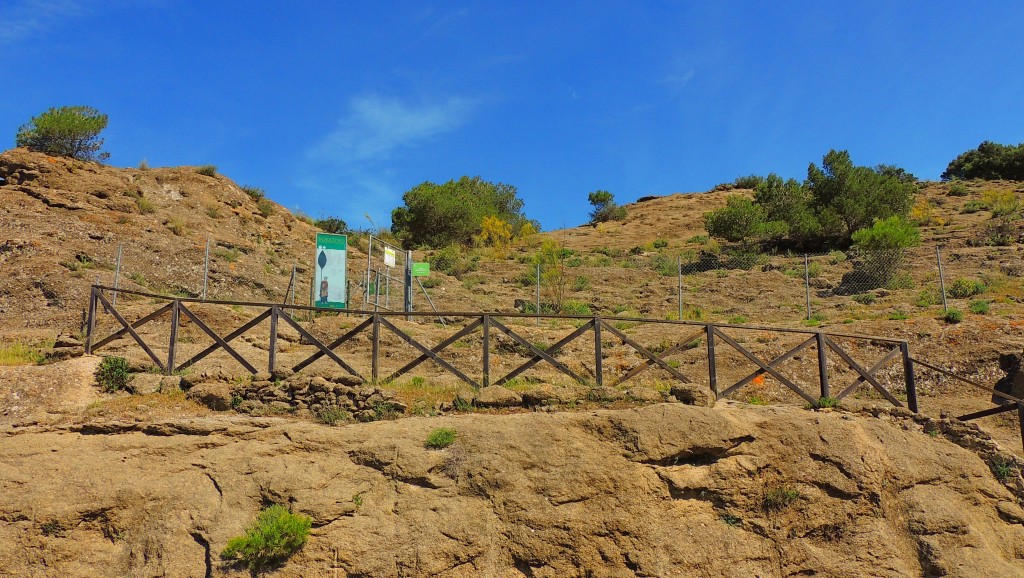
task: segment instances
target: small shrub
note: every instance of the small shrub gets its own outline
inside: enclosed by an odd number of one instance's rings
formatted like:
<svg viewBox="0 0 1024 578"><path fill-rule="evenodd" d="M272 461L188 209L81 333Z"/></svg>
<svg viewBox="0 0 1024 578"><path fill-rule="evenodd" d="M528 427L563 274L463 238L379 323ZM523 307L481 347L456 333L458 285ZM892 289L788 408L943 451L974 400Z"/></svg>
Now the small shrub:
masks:
<svg viewBox="0 0 1024 578"><path fill-rule="evenodd" d="M590 280L585 276L577 276L574 282L573 287L573 291L578 292L587 290L591 288Z"/></svg>
<svg viewBox="0 0 1024 578"><path fill-rule="evenodd" d="M889 319L892 320L905 320L909 319L909 315L901 310L895 310L890 314Z"/></svg>
<svg viewBox="0 0 1024 578"><path fill-rule="evenodd" d="M251 199L258 201L264 198L266 192L261 188L252 186L244 185L241 187L242 191L246 193Z"/></svg>
<svg viewBox="0 0 1024 578"><path fill-rule="evenodd" d="M428 436L425 442L425 447L432 449L443 449L453 444L457 438L457 433L455 429L442 427L433 430Z"/></svg>
<svg viewBox="0 0 1024 578"><path fill-rule="evenodd" d="M216 166L212 165L203 165L196 168L196 173L206 176L212 177L216 176L217 172Z"/></svg>
<svg viewBox="0 0 1024 578"><path fill-rule="evenodd" d="M953 181L949 186L947 190L947 195L957 197L967 196L969 194L969 190L966 185L959 181Z"/></svg>
<svg viewBox="0 0 1024 578"><path fill-rule="evenodd" d="M943 319L948 323L953 324L960 323L963 319L963 312L958 309L954 308L950 308L944 313Z"/></svg>
<svg viewBox="0 0 1024 578"><path fill-rule="evenodd" d="M220 214L219 209L216 205L208 204L204 208L206 215L211 218L215 219L219 218Z"/></svg>
<svg viewBox="0 0 1024 578"><path fill-rule="evenodd" d="M737 177L733 183L736 188L743 189L755 189L764 181L764 177L752 174L750 175Z"/></svg>
<svg viewBox="0 0 1024 578"><path fill-rule="evenodd" d="M336 217L326 217L314 221L313 224L325 232L336 234L346 234L349 230L346 223L343 219Z"/></svg>
<svg viewBox="0 0 1024 578"><path fill-rule="evenodd" d="M652 245L655 249L660 249L668 247L669 243L668 240L659 238L654 241Z"/></svg>
<svg viewBox="0 0 1024 578"><path fill-rule="evenodd" d="M428 277L424 278L420 278L420 282L424 288L433 288L441 285L444 281L439 277Z"/></svg>
<svg viewBox="0 0 1024 578"><path fill-rule="evenodd" d="M138 169L142 171L147 171L151 168L147 160L147 159L144 158L139 162Z"/></svg>
<svg viewBox="0 0 1024 578"><path fill-rule="evenodd" d="M971 214L979 212L988 209L988 205L982 201L973 200L966 202L962 210L962 213L967 214Z"/></svg>
<svg viewBox="0 0 1024 578"><path fill-rule="evenodd" d="M975 314L982 315L987 315L990 311L990 305L989 301L985 300L975 300L970 303L969 308L970 312Z"/></svg>
<svg viewBox="0 0 1024 578"><path fill-rule="evenodd" d="M982 293L987 289L984 283L977 280L965 278L957 278L954 282L948 289L948 293L951 297L959 299L965 299Z"/></svg>
<svg viewBox="0 0 1024 578"><path fill-rule="evenodd" d="M585 302L574 300L566 300L561 307L562 313L569 315L591 315L592 311L589 305Z"/></svg>
<svg viewBox="0 0 1024 578"><path fill-rule="evenodd" d="M814 327L819 325L826 320L826 316L823 313L817 312L812 314L809 319L805 320L805 325Z"/></svg>
<svg viewBox="0 0 1024 578"><path fill-rule="evenodd" d="M103 390L108 393L112 393L126 389L132 378L127 360L123 357L107 356L100 363L96 373L97 382Z"/></svg>
<svg viewBox="0 0 1024 578"><path fill-rule="evenodd" d="M876 296L872 293L863 293L852 296L854 301L863 305L872 305L876 300Z"/></svg>
<svg viewBox="0 0 1024 578"><path fill-rule="evenodd" d="M241 252L237 249L231 248L233 249L220 249L215 251L214 254L215 256L220 258L229 263L233 263L239 260Z"/></svg>
<svg viewBox="0 0 1024 578"><path fill-rule="evenodd" d="M136 198L136 203L140 213L143 214L151 214L155 212L156 208L155 204L151 201L140 196L141 197Z"/></svg>
<svg viewBox="0 0 1024 578"><path fill-rule="evenodd" d="M346 422L351 419L351 414L346 410L340 407L334 405L326 407L316 414L317 420L327 425L334 425Z"/></svg>
<svg viewBox="0 0 1024 578"><path fill-rule="evenodd" d="M768 401L761 398L757 396L751 396L746 403L753 405L768 405Z"/></svg>
<svg viewBox="0 0 1024 578"><path fill-rule="evenodd" d="M232 538L221 554L222 559L239 561L255 572L272 565L282 562L301 548L309 537L312 521L308 516L290 513L283 505L273 505L261 512L254 523L246 531L245 535Z"/></svg>
<svg viewBox="0 0 1024 578"><path fill-rule="evenodd" d="M728 323L735 324L743 324L747 323L748 319L746 316L741 315L737 315L730 318Z"/></svg>
<svg viewBox="0 0 1024 578"><path fill-rule="evenodd" d="M788 507L801 497L798 490L788 486L779 486L781 487L772 488L766 491L762 504L764 509L768 511L780 511Z"/></svg>
<svg viewBox="0 0 1024 578"><path fill-rule="evenodd" d="M165 223L167 227L174 235L179 236L185 236L187 232L187 228L183 221L177 218L172 218Z"/></svg>
<svg viewBox="0 0 1024 578"><path fill-rule="evenodd" d="M935 305L939 302L939 297L936 291L926 289L919 292L916 300L915 305L919 307L927 307Z"/></svg>
<svg viewBox="0 0 1024 578"><path fill-rule="evenodd" d="M265 198L261 198L257 203L257 209L260 214L265 218L269 217L273 212L274 208L274 204L270 200Z"/></svg>

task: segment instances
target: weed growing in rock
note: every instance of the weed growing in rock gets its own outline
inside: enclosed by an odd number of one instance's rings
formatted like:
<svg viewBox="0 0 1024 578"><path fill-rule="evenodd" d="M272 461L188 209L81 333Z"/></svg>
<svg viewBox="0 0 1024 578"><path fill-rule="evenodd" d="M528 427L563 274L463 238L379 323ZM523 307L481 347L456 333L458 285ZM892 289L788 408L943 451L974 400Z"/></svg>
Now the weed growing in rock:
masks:
<svg viewBox="0 0 1024 578"><path fill-rule="evenodd" d="M103 390L108 393L112 393L126 389L132 377L129 371L129 366L127 361L124 357L108 356L102 360L97 370L96 375L97 382Z"/></svg>
<svg viewBox="0 0 1024 578"><path fill-rule="evenodd" d="M826 397L824 396L819 398L817 404L819 408L837 408L840 404L840 400L836 398L832 397Z"/></svg>
<svg viewBox="0 0 1024 578"><path fill-rule="evenodd" d="M46 359L46 355L42 352L40 347L35 347L19 341L9 343L0 345L0 366L29 365L42 363Z"/></svg>
<svg viewBox="0 0 1024 578"><path fill-rule="evenodd" d="M213 177L217 174L217 170L216 166L212 165L203 165L196 168L196 173L201 175Z"/></svg>
<svg viewBox="0 0 1024 578"><path fill-rule="evenodd" d="M725 524L731 527L742 527L742 520L740 517L730 514L723 514L720 518Z"/></svg>
<svg viewBox="0 0 1024 578"><path fill-rule="evenodd" d="M1006 460L1000 456L996 456L991 459L990 464L993 473L1000 481L1004 482L1008 480L1016 473L1016 469L1013 460Z"/></svg>
<svg viewBox="0 0 1024 578"><path fill-rule="evenodd" d="M53 537L64 537L66 530L60 521L56 520L50 520L40 525L40 530L44 536Z"/></svg>
<svg viewBox="0 0 1024 578"><path fill-rule="evenodd" d="M896 310L890 314L889 319L892 320L905 320L909 319L909 315L901 310Z"/></svg>
<svg viewBox="0 0 1024 578"><path fill-rule="evenodd" d="M334 425L346 422L351 419L351 414L343 408L334 405L326 407L316 414L317 420L327 425Z"/></svg>
<svg viewBox="0 0 1024 578"><path fill-rule="evenodd" d="M309 535L312 521L310 517L299 514L292 514L285 506L273 505L261 512L254 524L247 528L245 535L232 538L221 554L222 559L235 560L248 567L254 572L271 565L280 564L303 546Z"/></svg>
<svg viewBox="0 0 1024 578"><path fill-rule="evenodd" d="M751 396L746 402L752 405L768 405L768 401L761 398L757 396Z"/></svg>
<svg viewBox="0 0 1024 578"><path fill-rule="evenodd" d="M788 507L800 498L800 492L794 488L787 486L780 486L766 490L762 504L763 508L768 511L780 511Z"/></svg>
<svg viewBox="0 0 1024 578"><path fill-rule="evenodd" d="M978 280L965 278L958 278L953 283L948 290L950 296L957 299L965 299L985 292L988 289L984 283Z"/></svg>
<svg viewBox="0 0 1024 578"><path fill-rule="evenodd" d="M353 494L352 500L353 504L357 507L362 507L364 503L364 499L361 493Z"/></svg>
<svg viewBox="0 0 1024 578"><path fill-rule="evenodd" d="M433 430L428 436L425 443L425 447L432 449L442 449L451 445L455 442L457 435L457 431L451 428L442 427Z"/></svg>

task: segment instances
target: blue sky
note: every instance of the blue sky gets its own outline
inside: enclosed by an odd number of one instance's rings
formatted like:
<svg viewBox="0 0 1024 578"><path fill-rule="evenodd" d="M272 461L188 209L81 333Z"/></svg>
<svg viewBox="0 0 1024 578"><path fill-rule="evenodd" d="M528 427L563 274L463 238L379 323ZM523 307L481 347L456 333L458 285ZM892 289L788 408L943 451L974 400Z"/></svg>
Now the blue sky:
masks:
<svg viewBox="0 0 1024 578"><path fill-rule="evenodd" d="M986 139L1015 145L1024 139L1024 3L1017 2L532 2L309 2L125 0L0 0L0 135L11 148L18 127L53 105L90 105L111 117L104 135L113 166L136 166L144 158L153 166L212 164L238 183L263 187L274 201L316 217L338 215L354 227L387 226L403 192L424 181L442 182L465 174L516 186L529 216L550 230L587 221L587 193L604 188L623 204L643 196L705 190L741 175L773 172L798 179L831 148L848 149L857 165L896 164L925 179L936 179L952 158Z"/></svg>

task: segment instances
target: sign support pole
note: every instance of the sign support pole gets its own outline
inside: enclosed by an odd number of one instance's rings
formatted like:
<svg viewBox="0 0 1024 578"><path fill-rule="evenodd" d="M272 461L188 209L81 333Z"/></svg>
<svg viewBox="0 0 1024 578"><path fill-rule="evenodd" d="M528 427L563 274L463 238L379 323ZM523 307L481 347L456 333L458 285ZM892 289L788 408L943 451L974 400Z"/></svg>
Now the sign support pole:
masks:
<svg viewBox="0 0 1024 578"><path fill-rule="evenodd" d="M404 280L404 310L407 314L413 311L412 264L413 255L411 250L407 250L406 253ZM410 321L411 317L407 315L405 320Z"/></svg>

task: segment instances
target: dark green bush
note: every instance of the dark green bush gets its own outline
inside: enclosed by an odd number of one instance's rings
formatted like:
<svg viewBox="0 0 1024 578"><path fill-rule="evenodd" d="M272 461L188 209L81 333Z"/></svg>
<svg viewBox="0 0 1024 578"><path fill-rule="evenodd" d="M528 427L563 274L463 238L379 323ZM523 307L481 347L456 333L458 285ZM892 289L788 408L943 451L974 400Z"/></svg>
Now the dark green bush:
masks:
<svg viewBox="0 0 1024 578"><path fill-rule="evenodd" d="M99 133L107 127L108 117L90 106L66 106L53 108L31 119L29 123L19 128L16 137L16 146L24 147L51 155L67 157L85 161L106 160L110 153L99 152L104 140L98 138Z"/></svg>
<svg viewBox="0 0 1024 578"><path fill-rule="evenodd" d="M254 523L246 531L245 535L230 539L227 546L221 553L222 559L238 561L256 572L267 567L281 563L303 546L309 535L312 522L310 517L299 514L292 514L284 505L273 505L261 512Z"/></svg>
<svg viewBox="0 0 1024 578"><path fill-rule="evenodd" d="M246 193L251 199L258 201L264 198L266 192L261 188L252 186L244 185L241 187L242 191Z"/></svg>
<svg viewBox="0 0 1024 578"><path fill-rule="evenodd" d="M764 181L764 177L752 174L750 175L737 177L733 183L736 188L745 189L754 189Z"/></svg>
<svg viewBox="0 0 1024 578"><path fill-rule="evenodd" d="M963 319L964 313L958 309L954 308L949 308L944 314L943 319L948 323L953 324L960 323Z"/></svg>
<svg viewBox="0 0 1024 578"><path fill-rule="evenodd" d="M593 207L590 217L590 224L595 224L610 221L620 221L625 219L627 215L627 210L623 207L617 205L614 200L614 195L607 191L600 190L589 193L588 200Z"/></svg>
<svg viewBox="0 0 1024 578"><path fill-rule="evenodd" d="M112 393L126 389L132 378L127 360L123 357L109 356L103 359L99 365L96 374L97 381L100 386L105 392Z"/></svg>
<svg viewBox="0 0 1024 578"><path fill-rule="evenodd" d="M518 197L514 186L484 181L479 177L465 177L440 184L425 182L407 191L403 196L404 206L393 209L391 230L408 247L441 247L452 245L469 246L480 231L485 217L494 216L510 226L514 238L528 230L537 231L537 223L526 218L522 211L524 202Z"/></svg>
<svg viewBox="0 0 1024 578"><path fill-rule="evenodd" d="M986 285L981 281L967 278L957 278L950 286L947 291L950 296L957 299L965 299L985 292L987 289Z"/></svg>
<svg viewBox="0 0 1024 578"><path fill-rule="evenodd" d="M962 210L962 213L967 214L971 214L976 213L989 208L987 203L981 201L975 200L966 202Z"/></svg>
<svg viewBox="0 0 1024 578"><path fill-rule="evenodd" d="M346 234L349 230L345 221L337 217L326 217L328 218L317 219L314 221L314 225L326 233L339 234Z"/></svg>
<svg viewBox="0 0 1024 578"><path fill-rule="evenodd" d="M963 183L958 180L950 184L947 190L947 194L951 196L960 197L969 195L969 190L967 186Z"/></svg>
<svg viewBox="0 0 1024 578"><path fill-rule="evenodd" d="M951 162L941 176L943 180L957 179L1012 180L1024 180L1024 143L1015 146L998 144L990 141L984 141L976 149L964 152Z"/></svg>
<svg viewBox="0 0 1024 578"><path fill-rule="evenodd" d="M460 247L452 245L439 250L430 255L428 258L432 271L439 271L444 273L461 279L464 274L476 270L478 266L478 256L467 257L464 250Z"/></svg>

